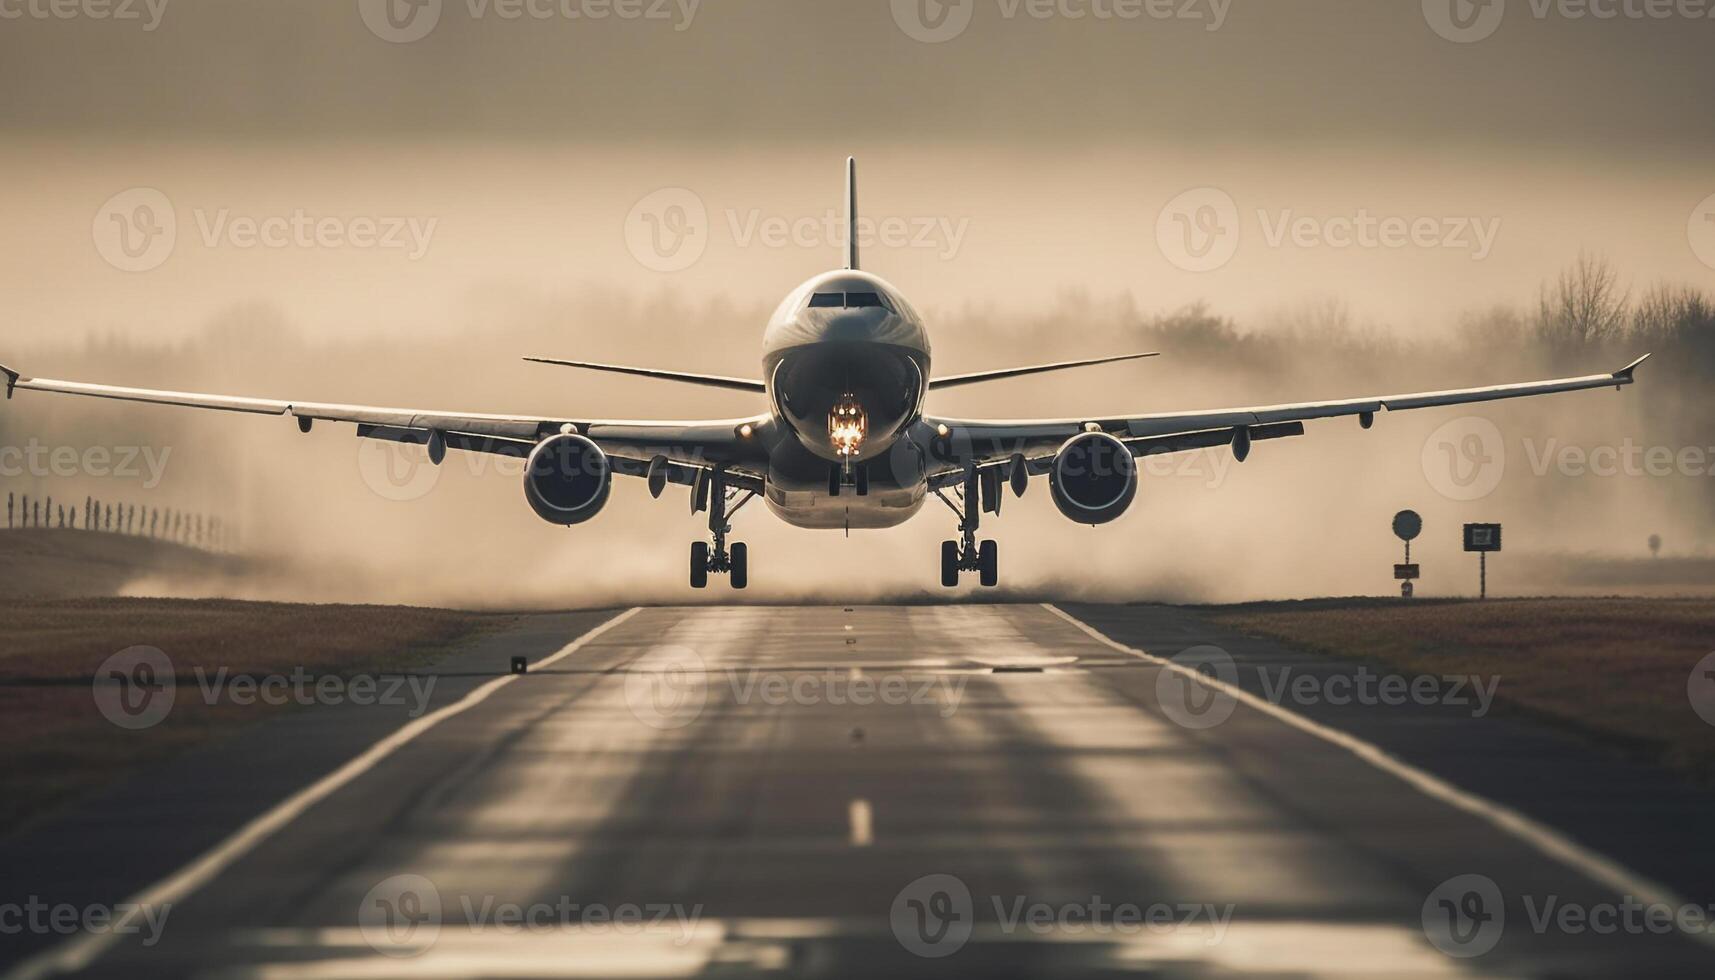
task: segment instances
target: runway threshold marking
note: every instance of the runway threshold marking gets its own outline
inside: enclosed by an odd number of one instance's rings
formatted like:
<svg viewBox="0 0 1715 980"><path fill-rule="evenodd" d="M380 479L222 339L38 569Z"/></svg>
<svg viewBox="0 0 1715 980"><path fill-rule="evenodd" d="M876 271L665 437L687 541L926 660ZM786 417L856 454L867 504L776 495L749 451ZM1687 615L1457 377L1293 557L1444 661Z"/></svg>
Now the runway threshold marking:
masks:
<svg viewBox="0 0 1715 980"><path fill-rule="evenodd" d="M254 819L201 856L127 900L129 908L157 907L183 901L238 860L319 802L366 773L401 748L441 723L482 703L500 689L529 675L506 674L482 684L458 701L407 723L334 771ZM6 974L6 980L29 980L85 969L116 942L120 935L117 928L103 932L90 932L31 957ZM536 665L539 671L573 654L593 640L642 611L634 606L589 630Z"/></svg>
<svg viewBox="0 0 1715 980"><path fill-rule="evenodd" d="M1523 842L1552 859L1625 896L1680 909L1689 904L1669 889L1578 843L1563 834L1507 806L1459 788L1392 755L1372 743L1314 721L1196 669L1122 644L1049 602L1041 606L1107 647L1172 671L1222 693L1299 730L1345 750L1374 767L1397 778L1431 798L1482 819L1500 831ZM1715 946L1715 932L1703 931L1684 933L1706 945Z"/></svg>

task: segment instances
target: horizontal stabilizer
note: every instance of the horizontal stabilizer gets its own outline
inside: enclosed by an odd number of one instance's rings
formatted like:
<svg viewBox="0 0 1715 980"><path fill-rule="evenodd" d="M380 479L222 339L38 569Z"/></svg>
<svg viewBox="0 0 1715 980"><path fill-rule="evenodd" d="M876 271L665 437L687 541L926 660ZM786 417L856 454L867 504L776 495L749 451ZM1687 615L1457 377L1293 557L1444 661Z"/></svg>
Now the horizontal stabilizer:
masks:
<svg viewBox="0 0 1715 980"><path fill-rule="evenodd" d="M713 387L762 393L766 391L765 385L760 381L722 376L698 374L637 367L538 357L525 357L524 360L536 363L565 366L667 380Z"/></svg>
<svg viewBox="0 0 1715 980"><path fill-rule="evenodd" d="M929 383L929 389L939 389L1027 375L1149 357L1159 356L1159 352L1143 352L1089 359L1050 363L990 371L978 372L932 379Z"/></svg>

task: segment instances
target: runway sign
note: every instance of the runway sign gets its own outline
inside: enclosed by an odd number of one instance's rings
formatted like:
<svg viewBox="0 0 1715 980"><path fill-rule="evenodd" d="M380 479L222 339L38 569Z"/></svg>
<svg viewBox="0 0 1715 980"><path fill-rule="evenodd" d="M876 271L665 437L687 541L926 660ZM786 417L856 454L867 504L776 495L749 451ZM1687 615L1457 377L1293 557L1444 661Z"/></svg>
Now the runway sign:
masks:
<svg viewBox="0 0 1715 980"><path fill-rule="evenodd" d="M1501 524L1490 524L1468 523L1464 525L1464 550L1468 552L1498 552L1502 550L1501 541Z"/></svg>

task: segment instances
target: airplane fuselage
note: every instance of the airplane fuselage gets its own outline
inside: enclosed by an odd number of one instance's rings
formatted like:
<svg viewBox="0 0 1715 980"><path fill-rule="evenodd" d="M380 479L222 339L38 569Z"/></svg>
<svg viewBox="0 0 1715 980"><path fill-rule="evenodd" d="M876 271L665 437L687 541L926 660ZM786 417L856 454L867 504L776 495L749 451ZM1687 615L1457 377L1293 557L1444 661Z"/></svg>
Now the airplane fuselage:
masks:
<svg viewBox="0 0 1715 980"><path fill-rule="evenodd" d="M899 524L917 512L926 496L926 472L921 418L931 360L929 338L921 318L895 287L875 275L855 270L839 270L812 277L792 291L771 316L763 340L763 375L775 428L783 435L771 449L765 501L786 522L806 528L882 528Z"/></svg>

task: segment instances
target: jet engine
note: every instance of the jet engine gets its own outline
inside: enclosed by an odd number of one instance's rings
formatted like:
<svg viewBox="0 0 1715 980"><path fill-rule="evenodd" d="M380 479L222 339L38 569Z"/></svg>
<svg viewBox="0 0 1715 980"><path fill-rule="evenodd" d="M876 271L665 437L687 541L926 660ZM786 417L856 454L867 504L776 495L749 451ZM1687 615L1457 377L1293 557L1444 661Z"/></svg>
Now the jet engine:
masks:
<svg viewBox="0 0 1715 980"><path fill-rule="evenodd" d="M1137 466L1132 454L1118 438L1103 432L1086 432L1067 441L1054 456L1049 473L1051 497L1062 514L1076 523L1095 525L1109 522L1121 516L1133 501L1138 487Z"/></svg>
<svg viewBox="0 0 1715 980"><path fill-rule="evenodd" d="M584 436L567 433L552 436L537 444L528 457L524 485L525 496L533 510L546 522L567 526L581 523L594 517L606 503L611 489L612 471L608 458L596 444Z"/></svg>

